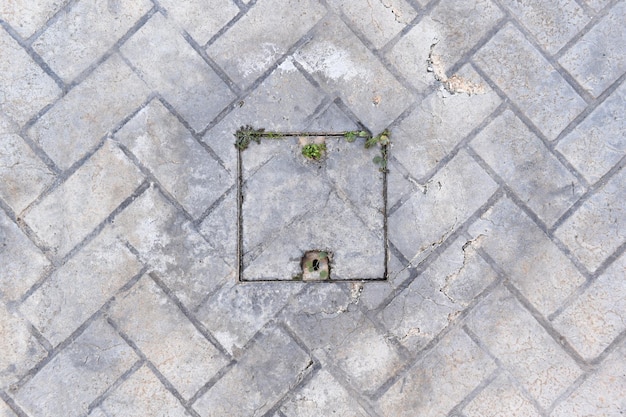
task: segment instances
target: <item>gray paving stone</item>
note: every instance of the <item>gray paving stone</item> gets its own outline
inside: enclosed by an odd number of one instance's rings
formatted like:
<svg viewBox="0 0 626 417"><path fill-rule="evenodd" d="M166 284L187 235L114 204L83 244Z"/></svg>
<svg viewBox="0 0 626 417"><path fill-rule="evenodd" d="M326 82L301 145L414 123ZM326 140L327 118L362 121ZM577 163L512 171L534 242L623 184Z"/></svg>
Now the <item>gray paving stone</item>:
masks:
<svg viewBox="0 0 626 417"><path fill-rule="evenodd" d="M329 94L337 94L362 122L376 134L388 126L407 106L411 99L411 94L359 40L342 21L335 17L331 17L322 24L322 32L311 41L303 46L294 54L295 58L320 84Z"/></svg>
<svg viewBox="0 0 626 417"><path fill-rule="evenodd" d="M110 312L111 317L119 327L137 346L156 367L172 384L186 400L190 398L227 363L227 359L203 336L159 287L148 276L144 276L133 288L118 297Z"/></svg>
<svg viewBox="0 0 626 417"><path fill-rule="evenodd" d="M333 377L330 373L323 369L318 373L300 390L287 400L280 410L286 417L316 417L321 415L326 416L336 415L344 417L367 417L369 415L359 404Z"/></svg>
<svg viewBox="0 0 626 417"><path fill-rule="evenodd" d="M524 39L522 34L510 24L501 29L476 55L474 59L488 75L520 108L549 140L554 140L558 135L586 106L584 101L575 91L532 45ZM548 109L559 109L557 114Z"/></svg>
<svg viewBox="0 0 626 417"><path fill-rule="evenodd" d="M194 0L182 2L174 0L162 0L158 3L165 8L168 17L175 21L201 45L205 44L225 25L234 17L239 13L239 8L232 2L226 2L218 0Z"/></svg>
<svg viewBox="0 0 626 417"><path fill-rule="evenodd" d="M551 54L555 54L588 23L590 19L581 7L573 0L556 0L544 1L534 0L521 3L511 0L504 0L503 3L511 12L532 34L536 39L539 45Z"/></svg>
<svg viewBox="0 0 626 417"><path fill-rule="evenodd" d="M377 49L382 47L408 25L417 14L410 4L404 0L389 0L373 2L354 2L342 0L330 0L328 3L336 12L344 14L351 24L369 40L373 45Z"/></svg>
<svg viewBox="0 0 626 417"><path fill-rule="evenodd" d="M454 65L504 16L501 10L489 0L443 0L437 6L403 37L397 42L387 55L391 62L415 88L421 91L435 83L434 73L427 71L429 58L434 60L441 72L446 73ZM465 29L471 27L470 31Z"/></svg>
<svg viewBox="0 0 626 417"><path fill-rule="evenodd" d="M193 217L198 217L233 184L234 180L196 140L186 128L157 100L153 100L127 123L114 137L132 152L144 166L148 168L165 188Z"/></svg>
<svg viewBox="0 0 626 417"><path fill-rule="evenodd" d="M139 171L114 144L107 140L103 147L63 183L24 216L24 220L55 255L62 256L66 254L78 243L82 240L140 185L142 178Z"/></svg>
<svg viewBox="0 0 626 417"><path fill-rule="evenodd" d="M590 183L594 183L610 170L626 153L626 121L622 118L623 104L626 100L626 84L623 84L614 92L569 134L558 143L556 149L564 155L568 160Z"/></svg>
<svg viewBox="0 0 626 417"><path fill-rule="evenodd" d="M349 288L349 293L337 285L326 285L308 286L281 314L287 323L311 350L314 355L324 362L337 366L346 374L352 386L362 392L372 392L397 372L404 362L396 347L380 334L372 322L356 307L361 293L362 284L353 282Z"/></svg>
<svg viewBox="0 0 626 417"><path fill-rule="evenodd" d="M482 86L484 90L481 94L469 95L464 93L451 95L447 92L440 90L432 93L422 101L418 107L392 131L392 155L402 163L409 173L419 180L431 172L444 157L463 139L487 117L494 111L501 101L497 94L491 90L470 66L464 66L458 75L469 82Z"/></svg>
<svg viewBox="0 0 626 417"><path fill-rule="evenodd" d="M379 407L385 416L411 417L416 415L430 417L445 415L495 369L495 365L492 359L483 351L463 332L459 330L455 330L444 338L435 349L414 365L405 376L398 380L385 394L379 401Z"/></svg>
<svg viewBox="0 0 626 417"><path fill-rule="evenodd" d="M432 246L436 246L445 240L449 234L462 224L470 216L496 191L497 185L464 150L456 156L426 184L425 191L416 193L389 217L388 224L390 240L409 260L417 257Z"/></svg>
<svg viewBox="0 0 626 417"><path fill-rule="evenodd" d="M33 117L44 107L53 101L60 95L61 91L50 76L46 74L5 30L0 30L0 48L3 52L0 62L0 107L3 112L21 125ZM20 68L16 72L14 68ZM0 4L0 8L5 6Z"/></svg>
<svg viewBox="0 0 626 417"><path fill-rule="evenodd" d="M237 249L238 235L238 219L237 194L236 189L233 188L225 195L223 199L206 217L199 226L198 230L211 247L221 255L227 265L237 265L238 259Z"/></svg>
<svg viewBox="0 0 626 417"><path fill-rule="evenodd" d="M115 416L138 417L150 416L159 417L180 417L189 415L178 401L161 383L148 367L143 366L133 374L110 394L103 402L90 413L88 417L106 417Z"/></svg>
<svg viewBox="0 0 626 417"><path fill-rule="evenodd" d="M525 397L515 385L514 379L502 373L474 398L463 410L464 415L468 417L499 416L522 417L538 417L541 415L529 399Z"/></svg>
<svg viewBox="0 0 626 417"><path fill-rule="evenodd" d="M177 212L156 189L150 188L115 219L114 230L119 238L130 243L139 253L143 262L149 265L187 308L192 309L224 283L225 279L235 279L234 265L228 265L224 260L224 255L209 245L186 218Z"/></svg>
<svg viewBox="0 0 626 417"><path fill-rule="evenodd" d="M507 277L535 307L546 316L555 311L561 304L578 286L583 284L585 279L575 267L550 239L517 207L509 199L503 199L487 211L480 219L470 226L469 233L475 239L480 239L481 246L507 275Z"/></svg>
<svg viewBox="0 0 626 417"><path fill-rule="evenodd" d="M48 278L37 290L28 297L20 307L20 310L47 339L54 347L62 342L134 276L140 271L141 265L132 253L119 241L111 237L110 232L106 230Z"/></svg>
<svg viewBox="0 0 626 417"><path fill-rule="evenodd" d="M2 335L0 339L0 351L2 351L2 355L0 355L0 388L5 390L18 381L26 372L32 368L47 355L46 351L29 331L29 323L18 312L10 311L6 308L5 304L0 302L0 331ZM2 407L0 407L0 415L2 415Z"/></svg>
<svg viewBox="0 0 626 417"><path fill-rule="evenodd" d="M36 417L40 416L81 415L87 413L89 404L99 396L129 368L137 358L133 351L102 318L91 324L73 343L55 357L17 392L15 400L21 408L31 416Z"/></svg>
<svg viewBox="0 0 626 417"><path fill-rule="evenodd" d="M592 375L575 391L571 395L555 408L551 415L555 417L563 417L576 415L587 416L621 416L626 408L626 399L623 394L626 390L626 347L623 342L603 364L598 372Z"/></svg>
<svg viewBox="0 0 626 417"><path fill-rule="evenodd" d="M21 36L25 38L29 37L59 10L65 3L57 0L15 0L17 1L3 2L0 6L0 18L9 23Z"/></svg>
<svg viewBox="0 0 626 417"><path fill-rule="evenodd" d="M219 77L183 37L169 21L160 14L154 14L146 24L121 47L121 52L133 64L143 80L154 90L158 91L181 115L196 131L202 130L235 96Z"/></svg>
<svg viewBox="0 0 626 417"><path fill-rule="evenodd" d="M393 301L380 313L380 318L385 328L413 353L423 348L455 319L480 292L496 278L495 273L476 251L480 246L480 239L473 241L459 238L447 249L403 291L394 297Z"/></svg>
<svg viewBox="0 0 626 417"><path fill-rule="evenodd" d="M0 416L5 417L18 417L9 407L5 402L0 400Z"/></svg>
<svg viewBox="0 0 626 417"><path fill-rule="evenodd" d="M306 130L311 122L310 117L321 103L324 97L303 75L293 64L292 59L287 59L231 112L215 126L206 133L203 139L218 155L232 174L237 176L237 151L234 145L235 141L234 134L242 126L247 125L268 130L283 131L299 131ZM325 126L323 132L332 127Z"/></svg>
<svg viewBox="0 0 626 417"><path fill-rule="evenodd" d="M566 337L575 349L587 360L591 360L598 356L626 327L626 290L623 285L623 278L626 274L626 254L622 254L612 265L585 290L581 295L558 316L554 322L555 328Z"/></svg>
<svg viewBox="0 0 626 417"><path fill-rule="evenodd" d="M29 136L43 148L51 159L62 169L68 168L92 149L102 138L108 132L139 106L146 98L148 90L142 82L121 59L116 53L99 67L82 83L75 87L38 120L28 131Z"/></svg>
<svg viewBox="0 0 626 417"><path fill-rule="evenodd" d="M569 172L550 152L540 140L508 109L490 124L472 141L471 146L535 213L550 227L582 194L584 190L574 175Z"/></svg>
<svg viewBox="0 0 626 417"><path fill-rule="evenodd" d="M50 267L50 262L41 252L4 213L0 210L0 264L2 268L0 272L0 297L6 301L16 301L22 297L32 285L44 277Z"/></svg>
<svg viewBox="0 0 626 417"><path fill-rule="evenodd" d="M626 236L626 208L623 203L626 193L626 170L622 169L618 172L600 189L580 206L576 212L570 217L556 230L555 234L590 271L594 271L599 265L623 243Z"/></svg>
<svg viewBox="0 0 626 417"><path fill-rule="evenodd" d="M235 280L231 280L207 299L205 303L195 312L195 316L199 319L229 353L236 357L242 355L244 347L257 332L271 319L276 315L301 287L297 285L284 286L279 283L266 283L240 284Z"/></svg>
<svg viewBox="0 0 626 417"><path fill-rule="evenodd" d="M590 6L593 10L598 11L599 11L612 2L609 0L584 0L584 4L585 3Z"/></svg>
<svg viewBox="0 0 626 417"><path fill-rule="evenodd" d="M5 124L4 116L0 113L0 196L15 213L19 213L29 205L54 179L54 175L26 144L21 137L14 133Z"/></svg>
<svg viewBox="0 0 626 417"><path fill-rule="evenodd" d="M472 312L468 318L468 326L486 346L488 350L502 362L503 366L542 407L547 408L583 373L576 364L545 331L508 291L500 287L478 306Z"/></svg>
<svg viewBox="0 0 626 417"><path fill-rule="evenodd" d="M264 331L233 368L204 394L193 406L202 417L230 415L234 417L241 416L261 416L268 412L279 399L298 383L300 379L310 372L312 361L308 354L299 347L292 338L279 328L274 327Z"/></svg>
<svg viewBox="0 0 626 417"><path fill-rule="evenodd" d="M623 74L626 68L626 51L623 46L626 41L626 33L622 28L622 24L626 15L626 3L618 2L602 20L587 33L559 59L559 63L574 76L579 83L595 97L599 96L604 90Z"/></svg>
<svg viewBox="0 0 626 417"><path fill-rule="evenodd" d="M130 0L122 0L111 2L103 0L91 1L82 0L72 4L43 34L36 39L32 46L53 70L58 75L66 82L70 82L91 64L100 57L108 50L151 8L152 4L149 0L134 1Z"/></svg>
<svg viewBox="0 0 626 417"><path fill-rule="evenodd" d="M324 7L315 0L290 0L286 2L277 0L261 0L254 4L252 8L233 26L215 42L207 48L207 52L241 88L246 88L274 64L280 57L321 19L325 13Z"/></svg>

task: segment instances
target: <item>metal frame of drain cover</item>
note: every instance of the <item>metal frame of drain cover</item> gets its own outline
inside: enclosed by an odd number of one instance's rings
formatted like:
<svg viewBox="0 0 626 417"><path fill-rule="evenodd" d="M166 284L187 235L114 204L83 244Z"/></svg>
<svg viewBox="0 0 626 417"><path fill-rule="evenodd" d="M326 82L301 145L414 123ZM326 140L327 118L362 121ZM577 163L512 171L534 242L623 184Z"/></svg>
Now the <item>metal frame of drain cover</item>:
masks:
<svg viewBox="0 0 626 417"><path fill-rule="evenodd" d="M244 279L244 254L243 250L244 232L243 206L244 202L244 180L242 152L253 142L260 145L262 140L282 140L290 138L312 138L317 137L341 139L354 132L268 132L263 129L254 129L250 126L242 127L234 134L237 139L235 145L237 149L237 277L239 283L287 282L324 282L328 283L349 282L373 282L387 281L388 275L389 249L387 219L387 164L389 151L389 146L385 144L380 146L384 160L384 165L379 170L382 174L382 211L383 225L382 229L383 239L383 252L384 272L382 277L372 278L358 278L332 279L332 252L328 251L324 266L329 277L322 279L282 279ZM303 253L301 263L304 275L305 261L314 253L327 253L327 249L319 249L311 248ZM241 146L239 133L244 129L254 134ZM377 170L376 166L372 163L372 169ZM376 156L373 161L378 164ZM368 137L373 137L368 132ZM386 131L382 133L388 135Z"/></svg>

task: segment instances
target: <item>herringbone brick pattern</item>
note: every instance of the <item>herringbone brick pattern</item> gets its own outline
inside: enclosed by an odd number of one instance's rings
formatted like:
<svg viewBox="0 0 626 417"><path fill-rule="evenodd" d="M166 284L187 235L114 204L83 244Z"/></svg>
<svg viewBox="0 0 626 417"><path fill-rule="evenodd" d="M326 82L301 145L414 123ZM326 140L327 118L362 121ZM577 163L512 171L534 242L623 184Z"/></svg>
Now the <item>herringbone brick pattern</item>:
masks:
<svg viewBox="0 0 626 417"><path fill-rule="evenodd" d="M618 416L626 413L626 55L625 0L353 0L138 0L1 0L0 5L0 416L382 416ZM243 124L277 130L392 130L387 190L390 278L383 283L237 283L237 155L232 134Z"/></svg>

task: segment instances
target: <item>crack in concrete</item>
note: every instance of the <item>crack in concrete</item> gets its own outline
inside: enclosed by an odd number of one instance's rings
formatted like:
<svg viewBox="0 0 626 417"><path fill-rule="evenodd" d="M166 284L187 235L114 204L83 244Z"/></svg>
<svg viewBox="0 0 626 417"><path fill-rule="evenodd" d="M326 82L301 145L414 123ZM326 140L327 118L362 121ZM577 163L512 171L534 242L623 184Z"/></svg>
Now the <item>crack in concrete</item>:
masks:
<svg viewBox="0 0 626 417"><path fill-rule="evenodd" d="M469 95L484 94L487 92L484 83L476 83L461 76L455 74L450 77L446 76L445 65L440 56L434 53L435 47L439 42L439 38L434 38L431 44L429 54L427 60L427 72L433 73L434 79L439 82L440 82L443 89L452 95L463 93Z"/></svg>
<svg viewBox="0 0 626 417"><path fill-rule="evenodd" d="M469 240L462 246L463 260L462 265L453 272L447 275L444 281L445 283L443 287L441 287L439 291L448 298L451 302L456 304L457 300L455 299L449 294L450 288L454 283L466 267L468 260L468 250L471 250L472 255L476 253L476 249L480 246L483 239L487 237L485 236L487 235L481 234L474 238Z"/></svg>

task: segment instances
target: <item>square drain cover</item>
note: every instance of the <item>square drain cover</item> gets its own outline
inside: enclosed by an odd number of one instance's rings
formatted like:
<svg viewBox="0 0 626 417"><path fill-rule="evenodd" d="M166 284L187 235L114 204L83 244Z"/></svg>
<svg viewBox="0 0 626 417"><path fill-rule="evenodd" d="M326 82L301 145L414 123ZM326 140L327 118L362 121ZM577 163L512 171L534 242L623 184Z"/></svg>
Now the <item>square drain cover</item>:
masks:
<svg viewBox="0 0 626 417"><path fill-rule="evenodd" d="M319 281L386 280L387 247L386 234L386 171L380 168L381 153L386 163L386 145L364 148L366 138L344 138L345 133L319 135L307 134L264 134L239 147L238 159L239 231L239 281Z"/></svg>

